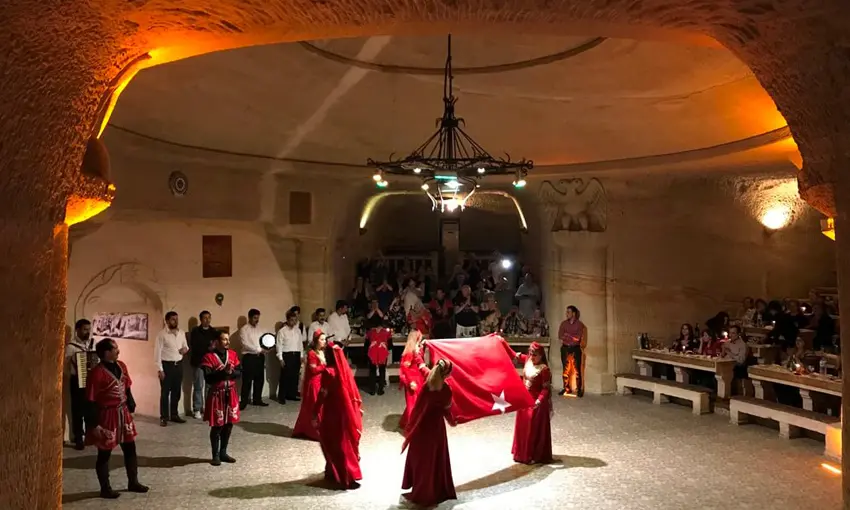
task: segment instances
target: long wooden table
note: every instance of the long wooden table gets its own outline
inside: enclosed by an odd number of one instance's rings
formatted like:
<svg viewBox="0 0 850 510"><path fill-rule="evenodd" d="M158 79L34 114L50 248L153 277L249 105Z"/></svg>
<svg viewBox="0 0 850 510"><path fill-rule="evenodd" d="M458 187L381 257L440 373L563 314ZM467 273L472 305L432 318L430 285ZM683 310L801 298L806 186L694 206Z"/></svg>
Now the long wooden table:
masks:
<svg viewBox="0 0 850 510"><path fill-rule="evenodd" d="M728 399L731 395L733 376L733 371L735 364L734 360L699 355L675 353L664 350L656 350L634 349L631 356L637 362L639 374L652 377L652 363L666 364L674 367L677 382L689 384L689 370L696 370L714 373L717 381L717 391L718 397Z"/></svg>
<svg viewBox="0 0 850 510"><path fill-rule="evenodd" d="M757 365L748 367L748 374L753 383L756 398L765 399L765 389L771 389L772 384L779 384L798 388L803 402L803 408L809 411L814 411L814 405L811 393L819 393L842 397L842 379L832 376L826 376L819 374L812 374L798 375L779 365Z"/></svg>
<svg viewBox="0 0 850 510"><path fill-rule="evenodd" d="M780 350L780 346L773 344L761 344L754 342L748 342L747 344L750 351L757 360L760 365L770 365L776 363Z"/></svg>

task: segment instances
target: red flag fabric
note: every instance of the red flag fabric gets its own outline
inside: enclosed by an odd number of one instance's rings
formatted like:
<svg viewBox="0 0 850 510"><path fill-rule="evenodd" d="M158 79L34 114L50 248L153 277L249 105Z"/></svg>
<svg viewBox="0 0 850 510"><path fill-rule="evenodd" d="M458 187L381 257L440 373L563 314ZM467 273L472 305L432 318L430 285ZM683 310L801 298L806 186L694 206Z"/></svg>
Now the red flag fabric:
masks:
<svg viewBox="0 0 850 510"><path fill-rule="evenodd" d="M453 401L450 412L457 423L464 423L483 417L508 413L533 406L534 402L517 371L512 359L509 354L510 350L506 341L498 335L489 335L484 337L437 340L428 340L426 344L432 365L441 359L447 359L453 363L453 370L447 381L453 391Z"/></svg>

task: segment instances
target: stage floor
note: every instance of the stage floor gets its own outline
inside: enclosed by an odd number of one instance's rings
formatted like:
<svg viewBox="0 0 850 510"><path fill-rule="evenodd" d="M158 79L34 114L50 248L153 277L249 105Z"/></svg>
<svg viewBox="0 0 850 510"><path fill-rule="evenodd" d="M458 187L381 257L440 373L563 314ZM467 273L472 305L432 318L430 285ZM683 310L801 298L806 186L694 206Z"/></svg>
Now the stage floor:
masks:
<svg viewBox="0 0 850 510"><path fill-rule="evenodd" d="M589 396L584 399L556 399L553 427L554 452L560 463L549 466L528 466L513 464L510 453L514 415L484 419L449 430L450 451L459 500L442 504L439 508L488 509L703 509L817 508L823 510L840 508L840 477L821 469L823 443L812 439L781 440L776 431L758 425L732 426L725 415L692 416L690 409L672 404L659 407L642 397ZM394 431L403 401L396 389L381 397L364 395L366 429L361 446L363 479L361 489L345 492L329 490L314 482L321 479L324 463L318 443L288 438L298 410L297 405L272 402L269 408L250 407L234 430L230 452L238 461L235 465L209 466L208 426L196 420L161 428L154 419L138 418L141 481L152 488L148 495L125 493L115 502L97 498L97 480L93 469L96 453L91 447L81 453L66 447L64 462L64 507L70 509L282 509L389 509L398 507L404 458L400 453L401 435ZM111 462L113 488L123 491L127 486L120 450L116 449Z"/></svg>

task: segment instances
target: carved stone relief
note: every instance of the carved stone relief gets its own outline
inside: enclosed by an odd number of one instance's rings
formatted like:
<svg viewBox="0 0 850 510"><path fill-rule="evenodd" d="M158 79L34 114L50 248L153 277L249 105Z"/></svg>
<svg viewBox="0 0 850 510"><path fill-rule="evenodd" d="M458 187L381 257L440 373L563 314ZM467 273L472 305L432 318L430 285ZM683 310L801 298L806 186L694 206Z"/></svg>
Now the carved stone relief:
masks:
<svg viewBox="0 0 850 510"><path fill-rule="evenodd" d="M607 196L601 183L596 177L586 181L580 178L558 180L557 185L551 181L545 181L540 185L539 195L551 232L571 231L604 232L607 228Z"/></svg>

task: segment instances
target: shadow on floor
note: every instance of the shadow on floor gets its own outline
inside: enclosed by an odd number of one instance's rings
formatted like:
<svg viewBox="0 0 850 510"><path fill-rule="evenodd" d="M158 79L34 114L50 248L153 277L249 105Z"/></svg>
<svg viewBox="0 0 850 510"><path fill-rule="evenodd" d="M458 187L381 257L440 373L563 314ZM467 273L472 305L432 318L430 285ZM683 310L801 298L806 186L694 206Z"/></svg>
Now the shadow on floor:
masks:
<svg viewBox="0 0 850 510"><path fill-rule="evenodd" d="M181 456L167 457L151 457L139 456L138 461L139 467L146 468L168 468L183 467L194 464L199 464L208 463L210 459L204 459ZM90 456L67 458L63 458L63 469L73 469L94 470L97 456ZM123 455L112 455L109 462L109 468L112 470L123 468L124 464Z"/></svg>
<svg viewBox="0 0 850 510"><path fill-rule="evenodd" d="M62 503L63 505L86 500L99 498L100 494L98 491L90 491L86 492L67 494L62 494Z"/></svg>
<svg viewBox="0 0 850 510"><path fill-rule="evenodd" d="M400 429L399 424L402 415L398 414L387 414L383 419L381 426L384 431L391 432L396 432L403 436L404 434L403 430Z"/></svg>
<svg viewBox="0 0 850 510"><path fill-rule="evenodd" d="M277 483L270 483L246 486L230 487L211 490L208 494L217 498L254 499L284 497L313 496L331 496L343 489L332 483L325 480L323 475L319 474L296 480Z"/></svg>
<svg viewBox="0 0 850 510"><path fill-rule="evenodd" d="M558 455L554 455L555 462L551 466L557 467L559 464L564 468L598 468L607 466L607 463L599 459L589 457Z"/></svg>
<svg viewBox="0 0 850 510"><path fill-rule="evenodd" d="M235 425L241 428L247 432L257 434L268 435L278 437L284 437L288 438L292 436L293 429L285 425L277 423L259 422L251 422L241 421Z"/></svg>

